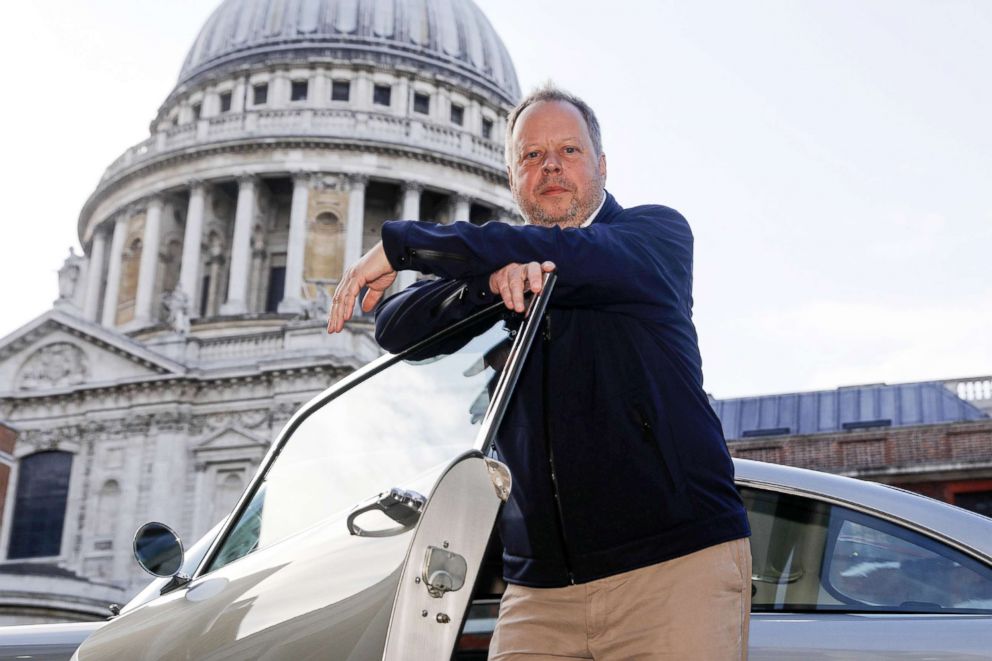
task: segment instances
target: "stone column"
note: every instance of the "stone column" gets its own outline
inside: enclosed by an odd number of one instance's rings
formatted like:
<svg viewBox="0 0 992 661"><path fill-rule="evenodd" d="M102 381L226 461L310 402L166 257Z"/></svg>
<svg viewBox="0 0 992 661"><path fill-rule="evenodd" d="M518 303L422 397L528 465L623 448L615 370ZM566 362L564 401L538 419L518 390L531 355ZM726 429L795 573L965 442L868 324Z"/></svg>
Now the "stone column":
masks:
<svg viewBox="0 0 992 661"><path fill-rule="evenodd" d="M302 311L304 306L302 298L305 250L306 244L306 220L310 182L309 173L296 173L293 178L294 185L291 206L290 221L286 261L285 281L283 295L278 307L278 313L296 313ZM349 230L350 228L350 212L349 214Z"/></svg>
<svg viewBox="0 0 992 661"><path fill-rule="evenodd" d="M405 220L420 220L420 207L421 195L423 188L421 184L414 182L407 182L404 187L403 200L403 205L401 217ZM398 290L404 289L417 280L417 271L410 270L399 271L394 287Z"/></svg>
<svg viewBox="0 0 992 661"><path fill-rule="evenodd" d="M198 316L197 293L200 274L201 251L205 196L204 183L194 180L190 185L190 196L186 219L179 283L179 287L186 297L188 306L188 313L191 318Z"/></svg>
<svg viewBox="0 0 992 661"><path fill-rule="evenodd" d="M98 317L100 300L100 287L102 283L104 261L107 237L106 232L97 227L94 230L87 270L86 297L84 307L84 316L87 320L96 322Z"/></svg>
<svg viewBox="0 0 992 661"><path fill-rule="evenodd" d="M251 252L251 235L256 212L256 179L252 176L243 176L238 179L239 186L231 251L231 261L228 285L227 299L220 309L221 314L230 315L246 314L247 310L247 297L249 278L249 264Z"/></svg>
<svg viewBox="0 0 992 661"><path fill-rule="evenodd" d="M470 218L470 198L464 195L456 194L452 196L453 202L453 216L452 221L468 221Z"/></svg>
<svg viewBox="0 0 992 661"><path fill-rule="evenodd" d="M115 221L109 261L107 287L105 292L102 319L102 325L109 327L115 327L121 272L122 258L129 211L120 212Z"/></svg>
<svg viewBox="0 0 992 661"><path fill-rule="evenodd" d="M350 101L357 108L367 110L373 107L372 98L373 82L368 72L364 71L360 71L354 80L355 83L353 91L356 97Z"/></svg>
<svg viewBox="0 0 992 661"><path fill-rule="evenodd" d="M364 222L365 193L368 177L364 175L351 175L349 179L350 187L346 230L344 260L344 268L347 269L358 261L362 254Z"/></svg>
<svg viewBox="0 0 992 661"><path fill-rule="evenodd" d="M138 323L143 324L151 323L154 319L153 300L155 280L158 264L161 234L161 219L163 203L161 196L155 195L148 202L143 240L135 307L135 318Z"/></svg>
<svg viewBox="0 0 992 661"><path fill-rule="evenodd" d="M395 90L398 102L392 104L394 114L401 116L409 116L412 111L412 98L410 92L409 79L405 77L401 77L395 87Z"/></svg>

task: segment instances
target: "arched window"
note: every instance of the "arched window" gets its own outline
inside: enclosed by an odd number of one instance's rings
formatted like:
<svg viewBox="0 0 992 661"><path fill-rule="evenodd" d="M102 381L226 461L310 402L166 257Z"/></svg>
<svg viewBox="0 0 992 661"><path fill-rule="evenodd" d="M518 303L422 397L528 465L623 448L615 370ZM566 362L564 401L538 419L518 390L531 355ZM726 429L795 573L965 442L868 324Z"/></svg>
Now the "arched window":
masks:
<svg viewBox="0 0 992 661"><path fill-rule="evenodd" d="M60 553L72 458L70 453L58 451L44 451L24 457L19 461L18 478L8 555L9 559L55 556Z"/></svg>

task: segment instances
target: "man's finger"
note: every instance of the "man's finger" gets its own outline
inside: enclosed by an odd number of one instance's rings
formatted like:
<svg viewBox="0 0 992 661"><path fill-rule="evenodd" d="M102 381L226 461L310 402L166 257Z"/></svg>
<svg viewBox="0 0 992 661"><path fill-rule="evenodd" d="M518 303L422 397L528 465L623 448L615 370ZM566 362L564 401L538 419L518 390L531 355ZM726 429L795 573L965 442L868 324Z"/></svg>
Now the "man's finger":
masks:
<svg viewBox="0 0 992 661"><path fill-rule="evenodd" d="M497 288L505 306L509 309L513 309L513 301L506 269L503 269L497 273Z"/></svg>
<svg viewBox="0 0 992 661"><path fill-rule="evenodd" d="M525 308L524 303L524 291L527 274L527 269L523 265L519 265L512 269L509 275L509 281L514 310L518 312L523 312Z"/></svg>
<svg viewBox="0 0 992 661"><path fill-rule="evenodd" d="M552 261L546 261L541 264L543 272L551 272L555 270L556 266Z"/></svg>
<svg viewBox="0 0 992 661"><path fill-rule="evenodd" d="M371 288L367 290L365 295L362 300L362 310L367 313L374 309L383 295L382 291Z"/></svg>
<svg viewBox="0 0 992 661"><path fill-rule="evenodd" d="M534 294L538 294L542 289L543 285L542 270L541 265L536 262L531 262L526 265L527 271L527 277L530 287L530 291Z"/></svg>

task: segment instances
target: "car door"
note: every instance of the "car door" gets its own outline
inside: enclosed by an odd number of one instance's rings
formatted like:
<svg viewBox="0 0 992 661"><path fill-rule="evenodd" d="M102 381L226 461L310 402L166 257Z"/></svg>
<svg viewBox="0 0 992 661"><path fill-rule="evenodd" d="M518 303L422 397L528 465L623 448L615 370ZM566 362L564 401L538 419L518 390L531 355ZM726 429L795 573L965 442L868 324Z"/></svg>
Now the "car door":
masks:
<svg viewBox="0 0 992 661"><path fill-rule="evenodd" d="M805 495L747 486L741 489L752 527L753 589L749 657L755 661L798 658L823 661L843 658L881 660L914 658L935 661L992 658L992 568L982 561L908 526L871 513Z"/></svg>
<svg viewBox="0 0 992 661"><path fill-rule="evenodd" d="M341 382L299 411L283 430L231 517L190 582L109 623L78 650L79 661L113 658L148 659L380 659L417 519L434 511L444 514L445 480L462 475L462 466L485 466L484 487L490 491L487 519L476 533L486 544L499 501L488 471L498 465L475 452L467 458L462 453L481 443L497 417L498 404L511 393L511 370L524 339L519 320L508 320L498 304L398 356L387 356ZM418 495L442 494L417 516ZM365 500L358 517L352 507ZM450 467L451 457L463 456Z"/></svg>

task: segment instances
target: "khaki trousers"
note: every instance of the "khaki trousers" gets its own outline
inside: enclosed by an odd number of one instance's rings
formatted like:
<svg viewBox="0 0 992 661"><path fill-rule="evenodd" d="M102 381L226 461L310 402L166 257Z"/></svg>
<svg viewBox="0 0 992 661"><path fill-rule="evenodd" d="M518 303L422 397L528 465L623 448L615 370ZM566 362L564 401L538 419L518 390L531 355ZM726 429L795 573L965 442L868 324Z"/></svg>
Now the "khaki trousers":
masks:
<svg viewBox="0 0 992 661"><path fill-rule="evenodd" d="M746 661L751 593L751 553L747 538L716 545L672 560L579 585L556 588L531 588L509 584L503 596L489 654L490 661L547 661L567 659L593 659L597 661L673 660L684 661Z"/></svg>

